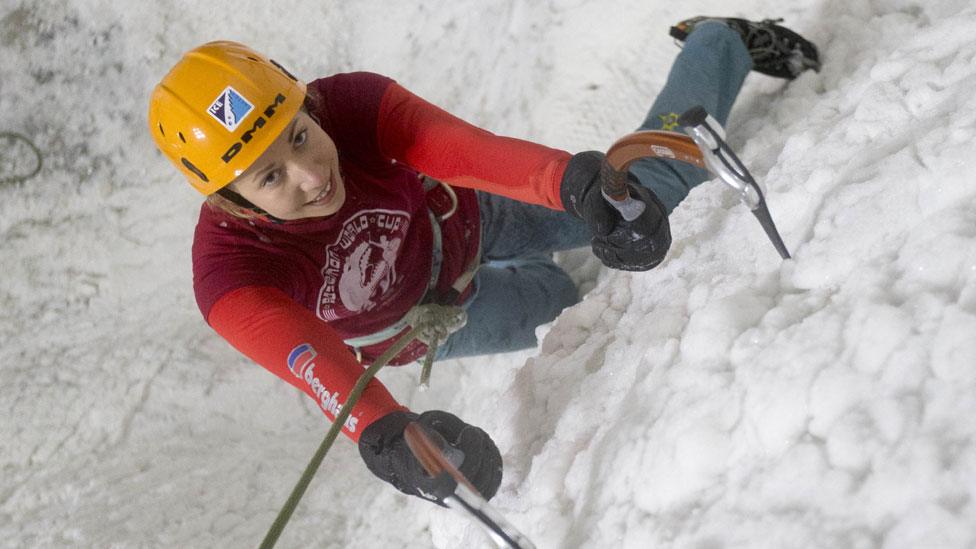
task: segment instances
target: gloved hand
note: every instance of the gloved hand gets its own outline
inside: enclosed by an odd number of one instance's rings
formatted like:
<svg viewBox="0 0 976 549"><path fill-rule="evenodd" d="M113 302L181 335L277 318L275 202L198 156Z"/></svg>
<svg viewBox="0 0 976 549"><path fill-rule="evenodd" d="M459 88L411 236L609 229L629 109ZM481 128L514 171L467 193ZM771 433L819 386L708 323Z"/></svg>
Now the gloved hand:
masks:
<svg viewBox="0 0 976 549"><path fill-rule="evenodd" d="M671 243L670 228L665 208L653 192L633 180L632 174L628 184L630 196L644 203L646 207L643 213L633 221L625 221L616 209L602 196L599 177L605 154L595 151L589 151L573 155L561 180L560 197L566 211L586 222L592 233L591 245L594 254L608 267L629 271L646 271L658 265L664 258Z"/></svg>
<svg viewBox="0 0 976 549"><path fill-rule="evenodd" d="M454 492L456 482L445 473L435 478L430 477L412 454L404 438L404 428L412 421L418 421L426 430L440 435L446 443L445 455L478 490L485 499L489 499L495 495L502 479L502 461L499 451L487 433L479 428L469 425L450 413L435 410L419 414L399 411L391 413L370 424L362 433L359 440L360 455L372 473L404 493L433 501L443 506L443 499Z"/></svg>

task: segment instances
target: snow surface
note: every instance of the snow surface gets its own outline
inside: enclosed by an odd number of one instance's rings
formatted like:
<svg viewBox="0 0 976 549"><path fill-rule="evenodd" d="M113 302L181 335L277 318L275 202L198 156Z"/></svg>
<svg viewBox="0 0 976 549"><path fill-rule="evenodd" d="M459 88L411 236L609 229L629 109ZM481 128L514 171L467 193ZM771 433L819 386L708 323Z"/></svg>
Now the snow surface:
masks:
<svg viewBox="0 0 976 549"><path fill-rule="evenodd" d="M488 430L501 448L507 468L496 506L541 547L747 547L976 548L976 95L976 3L972 0L747 0L733 5L715 0L658 1L339 2L4 0L0 4L0 130L27 133L46 153L45 170L29 183L0 186L0 545L14 547L236 547L257 545L328 426L312 402L237 354L205 326L191 297L189 247L199 201L155 150L145 128L146 95L182 51L214 38L243 40L309 78L352 69L385 73L437 104L487 129L575 151L606 146L638 125L677 51L665 32L671 23L696 14L779 16L820 45L825 67L789 83L751 75L728 124L731 143L768 189L769 204L795 260L781 262L752 216L716 181L701 186L671 217L675 241L668 260L651 273L631 274L600 269L582 251L563 256L590 294L539 334L545 337L538 350L435 365L432 391L417 392L415 366L381 373L393 393L416 410L444 408ZM364 470L353 445L343 441L330 455L280 541L281 547L490 547L481 531L450 511L396 493ZM30 165L23 145L0 142L4 171Z"/></svg>

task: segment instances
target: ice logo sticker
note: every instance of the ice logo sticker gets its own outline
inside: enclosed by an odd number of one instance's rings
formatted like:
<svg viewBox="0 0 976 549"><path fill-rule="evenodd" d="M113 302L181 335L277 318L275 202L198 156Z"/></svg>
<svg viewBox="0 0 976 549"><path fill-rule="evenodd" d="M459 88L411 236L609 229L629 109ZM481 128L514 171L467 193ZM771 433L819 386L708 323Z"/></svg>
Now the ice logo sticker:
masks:
<svg viewBox="0 0 976 549"><path fill-rule="evenodd" d="M208 109L208 113L212 116L230 131L234 131L253 109L253 105L231 86L228 86L213 102Z"/></svg>
<svg viewBox="0 0 976 549"><path fill-rule="evenodd" d="M295 347L290 353L287 359L288 368L294 375L300 379L304 379L306 371L312 363L317 355L317 353L311 345L306 342Z"/></svg>

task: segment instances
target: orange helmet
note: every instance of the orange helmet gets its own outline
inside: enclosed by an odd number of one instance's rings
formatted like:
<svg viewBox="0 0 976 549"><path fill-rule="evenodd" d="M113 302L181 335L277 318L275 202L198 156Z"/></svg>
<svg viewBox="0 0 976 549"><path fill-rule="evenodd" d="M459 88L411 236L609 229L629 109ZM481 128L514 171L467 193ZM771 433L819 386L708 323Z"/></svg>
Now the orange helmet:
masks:
<svg viewBox="0 0 976 549"><path fill-rule="evenodd" d="M206 196L226 186L251 165L270 145L289 124L304 102L306 86L277 63L241 44L227 41L219 41L205 44L186 53L156 87L151 95L148 118L150 131L158 147L186 176L194 188Z"/></svg>

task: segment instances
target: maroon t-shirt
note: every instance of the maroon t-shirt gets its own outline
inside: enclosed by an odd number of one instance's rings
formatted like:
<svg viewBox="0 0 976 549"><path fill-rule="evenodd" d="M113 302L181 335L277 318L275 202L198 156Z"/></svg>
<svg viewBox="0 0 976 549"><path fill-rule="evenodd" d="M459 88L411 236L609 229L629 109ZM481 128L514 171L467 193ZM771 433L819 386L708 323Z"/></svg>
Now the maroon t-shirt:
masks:
<svg viewBox="0 0 976 549"><path fill-rule="evenodd" d="M325 218L305 219L276 224L264 219L243 220L203 205L193 244L194 287L199 307L212 327L241 352L316 400L327 417L335 418L363 370L341 339L371 334L390 326L420 300L428 288L432 265L433 233L427 205L444 214L451 200L441 188L425 194L419 172L452 185L459 201L457 212L443 223L443 261L436 289L445 292L477 256L481 227L475 189L561 210L559 184L570 154L522 140L498 136L467 123L416 96L386 77L368 73L340 74L312 82L308 86L322 100L313 114L336 144L346 188L346 201L337 213ZM372 380L343 427L354 441L368 424L401 407L377 379ZM417 342L399 355L393 364L420 358L426 349ZM362 349L366 360L377 357L392 341Z"/></svg>
<svg viewBox="0 0 976 549"><path fill-rule="evenodd" d="M322 79L309 84L317 89L322 100L318 112L312 113L336 144L347 197L339 212L327 217L274 223L265 219L243 220L203 205L193 245L195 293L201 310L206 318L213 304L225 293L243 286L271 286L279 289L331 325L343 339L375 333L398 321L428 291L432 262L433 235L427 197L419 172L382 155L375 136L381 97L392 80L365 72ZM471 189L455 189L459 203L456 213L441 223L443 258L437 289L446 291L477 254L480 226L477 198ZM439 204L445 202L444 189L434 188L429 199Z"/></svg>

